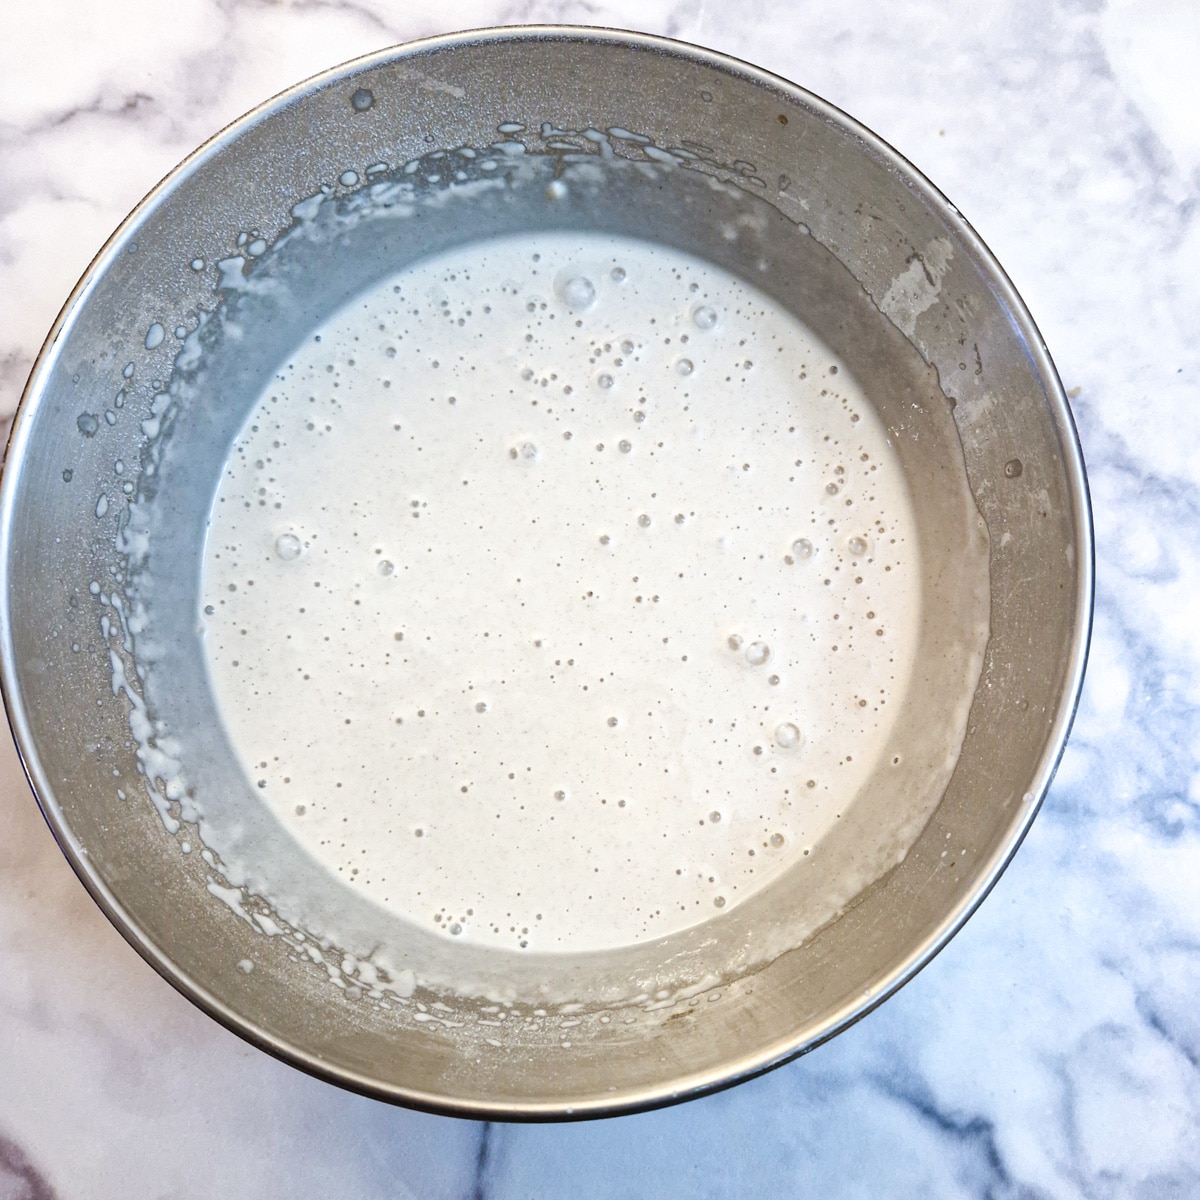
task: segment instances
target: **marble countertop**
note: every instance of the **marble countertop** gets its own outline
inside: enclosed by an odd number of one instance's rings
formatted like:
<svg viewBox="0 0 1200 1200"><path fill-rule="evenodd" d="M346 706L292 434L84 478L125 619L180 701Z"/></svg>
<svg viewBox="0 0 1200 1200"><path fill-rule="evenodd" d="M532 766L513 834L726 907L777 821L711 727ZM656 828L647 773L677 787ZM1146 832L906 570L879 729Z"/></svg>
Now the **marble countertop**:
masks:
<svg viewBox="0 0 1200 1200"><path fill-rule="evenodd" d="M944 190L994 249L1035 314L1072 397L1094 493L1098 563L1096 625L1082 706L1058 778L1023 848L982 909L924 973L860 1024L798 1062L721 1095L647 1115L569 1126L490 1126L412 1113L338 1091L276 1062L209 1021L149 969L100 915L53 844L6 740L0 752L0 1200L340 1196L359 1198L824 1196L1177 1198L1200 1195L1200 625L1194 598L1200 591L1200 80L1200 9L1190 0L1003 0L987 5L865 0L677 0L172 0L7 0L0 8L0 417L11 414L44 333L91 255L142 194L192 148L262 98L330 64L417 36L488 24L556 21L622 26L696 41L774 69L841 106L898 147Z"/></svg>

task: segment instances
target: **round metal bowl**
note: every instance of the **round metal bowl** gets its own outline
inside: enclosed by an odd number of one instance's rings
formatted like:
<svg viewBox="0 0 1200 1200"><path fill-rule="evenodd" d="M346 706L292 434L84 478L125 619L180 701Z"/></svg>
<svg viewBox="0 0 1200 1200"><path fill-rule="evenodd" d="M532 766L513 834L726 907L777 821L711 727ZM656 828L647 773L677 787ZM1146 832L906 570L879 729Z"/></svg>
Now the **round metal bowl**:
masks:
<svg viewBox="0 0 1200 1200"><path fill-rule="evenodd" d="M380 1098L456 1115L514 1120L608 1115L685 1099L749 1077L810 1049L864 1015L930 960L983 899L1026 833L1060 758L1082 682L1091 615L1094 555L1083 462L1063 390L1034 323L1000 267L955 208L887 144L817 97L752 67L704 50L642 35L588 29L526 28L458 34L379 53L300 84L233 124L176 169L122 224L75 289L41 351L12 430L0 499L0 646L8 715L40 807L70 862L108 918L159 972L205 1011L256 1045L315 1075ZM546 1036L515 1037L494 1056L434 1019L404 1024L325 944L323 956L299 953L296 938L267 937L200 854L180 854L187 798L161 795L130 734L130 706L139 704L134 631L121 604L128 560L118 552L134 502L164 487L155 445L172 419L218 465L253 370L232 360L210 424L171 411L182 337L231 304L267 249L324 203L344 211L415 173L429 180L457 165L466 177L482 153L521 155L549 178L612 158L635 164L588 221L667 240L745 271L754 269L880 393L895 379L935 397L952 441L931 439L927 401L880 411L897 436L959 456L990 542L990 635L959 758L936 808L899 863L852 897L812 936L709 987L708 1002L641 1006L629 1019L585 1023L570 1045L554 1013ZM344 299L373 271L484 230L441 221L418 246L380 240L367 258L326 257L324 276ZM210 485L172 492L181 578L195 572ZM619 956L591 966L596 979L631 970ZM936 455L913 491L931 496L940 467ZM755 215L741 227L721 223L728 204ZM513 221L498 209L489 218L493 231Z"/></svg>

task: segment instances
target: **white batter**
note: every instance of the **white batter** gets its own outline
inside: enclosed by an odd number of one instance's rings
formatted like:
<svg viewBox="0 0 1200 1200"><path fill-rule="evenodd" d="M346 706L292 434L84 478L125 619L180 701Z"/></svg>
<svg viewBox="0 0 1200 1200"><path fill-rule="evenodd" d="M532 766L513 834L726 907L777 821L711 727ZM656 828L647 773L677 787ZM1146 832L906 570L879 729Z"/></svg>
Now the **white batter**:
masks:
<svg viewBox="0 0 1200 1200"><path fill-rule="evenodd" d="M771 300L719 269L675 251L635 240L554 234L492 240L427 260L367 292L325 324L278 374L239 435L213 505L204 568L204 624L213 685L233 744L261 795L311 855L358 893L440 935L511 949L587 951L652 939L720 915L804 855L837 820L878 761L912 668L920 603L915 527L903 476L869 403L824 345Z"/></svg>

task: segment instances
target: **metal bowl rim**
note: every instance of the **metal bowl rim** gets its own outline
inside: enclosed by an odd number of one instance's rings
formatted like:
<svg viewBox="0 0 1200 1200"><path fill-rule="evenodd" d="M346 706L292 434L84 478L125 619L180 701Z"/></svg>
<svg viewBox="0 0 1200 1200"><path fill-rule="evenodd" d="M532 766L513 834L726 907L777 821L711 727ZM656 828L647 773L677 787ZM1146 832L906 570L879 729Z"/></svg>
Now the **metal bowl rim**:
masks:
<svg viewBox="0 0 1200 1200"><path fill-rule="evenodd" d="M0 691L25 775L54 838L81 882L112 924L151 967L185 997L227 1029L280 1060L321 1079L370 1097L437 1114L481 1120L537 1121L597 1118L646 1111L721 1090L766 1072L812 1050L861 1019L910 980L942 950L987 896L1022 842L1054 778L1078 705L1087 660L1094 601L1094 537L1090 495L1078 432L1062 383L1040 332L1009 277L980 236L941 191L892 146L841 109L788 80L729 55L673 39L615 28L562 25L528 25L483 28L429 37L362 55L298 82L231 122L191 153L146 194L96 254L61 309L36 358L11 426L0 485ZM977 870L972 888L933 931L871 989L869 997L846 1005L820 1022L714 1068L572 1104L451 1099L425 1091L383 1084L367 1075L335 1067L243 1018L170 960L139 928L108 887L68 825L41 766L24 711L12 643L10 550L13 512L24 451L43 385L53 370L60 341L112 259L124 249L145 214L167 199L176 185L248 129L310 93L365 69L462 46L545 41L569 41L645 49L719 70L807 107L861 142L924 197L954 231L986 274L1030 349L1037 374L1046 391L1061 448L1078 540L1075 573L1077 596L1064 685L1045 748L1030 784L1031 802L1023 805L1001 845Z"/></svg>

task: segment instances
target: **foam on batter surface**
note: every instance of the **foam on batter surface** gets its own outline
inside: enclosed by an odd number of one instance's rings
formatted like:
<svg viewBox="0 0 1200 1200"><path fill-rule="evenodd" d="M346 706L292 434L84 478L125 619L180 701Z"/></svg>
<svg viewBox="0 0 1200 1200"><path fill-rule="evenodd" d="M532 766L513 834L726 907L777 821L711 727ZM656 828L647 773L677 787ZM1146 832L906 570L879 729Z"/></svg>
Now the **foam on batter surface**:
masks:
<svg viewBox="0 0 1200 1200"><path fill-rule="evenodd" d="M720 917L806 855L836 826L881 761L912 671L920 627L921 577L914 518L903 473L870 403L837 357L779 304L718 267L660 245L609 235L526 234L477 243L422 261L367 291L313 332L268 385L236 440L213 504L205 553L201 620L214 695L245 772L294 838L333 876L379 906L445 938L514 950L581 951L632 945Z"/></svg>

